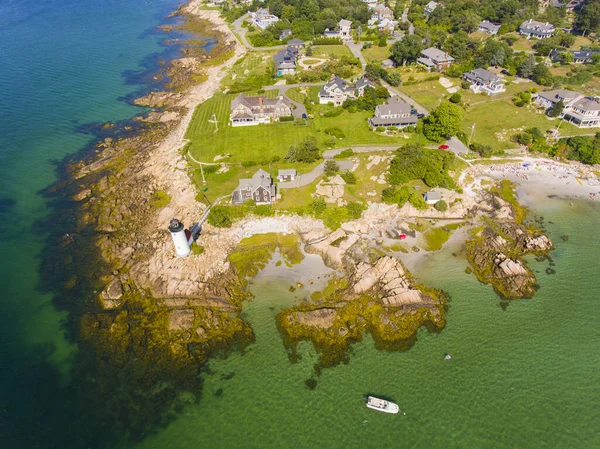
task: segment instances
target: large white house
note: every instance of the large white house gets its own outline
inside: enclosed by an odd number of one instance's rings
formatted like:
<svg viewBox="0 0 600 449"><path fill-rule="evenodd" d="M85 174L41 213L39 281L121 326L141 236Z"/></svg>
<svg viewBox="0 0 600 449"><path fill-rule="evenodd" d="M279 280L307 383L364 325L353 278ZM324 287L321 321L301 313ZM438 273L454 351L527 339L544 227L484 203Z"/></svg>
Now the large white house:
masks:
<svg viewBox="0 0 600 449"><path fill-rule="evenodd" d="M470 89L475 93L486 93L489 95L493 95L507 91L506 90L502 78L484 69L478 68L463 74L463 80L471 83Z"/></svg>
<svg viewBox="0 0 600 449"><path fill-rule="evenodd" d="M270 26L279 21L279 18L277 16L270 14L269 9L263 8L251 13L252 23L259 28L263 30Z"/></svg>
<svg viewBox="0 0 600 449"><path fill-rule="evenodd" d="M330 37L339 38L343 40L350 40L352 37L352 22L349 20L343 19L338 22L337 30L332 30L326 29L324 33L324 37Z"/></svg>
<svg viewBox="0 0 600 449"><path fill-rule="evenodd" d="M600 127L600 99L597 97L589 97L577 92L559 89L559 90L546 91L539 93L536 99L536 103L544 108L548 111L560 101L565 105L560 117L581 128L591 128Z"/></svg>
<svg viewBox="0 0 600 449"><path fill-rule="evenodd" d="M363 96L366 87L376 87L376 85L365 77L361 77L354 86L349 86L347 82L338 76L335 76L322 87L319 93L319 104L332 104L335 106L341 106L345 100Z"/></svg>
<svg viewBox="0 0 600 449"><path fill-rule="evenodd" d="M555 33L556 29L554 25L553 25L548 22L538 22L531 19L522 23L519 29L520 33L528 38L534 37L539 39L551 37Z"/></svg>

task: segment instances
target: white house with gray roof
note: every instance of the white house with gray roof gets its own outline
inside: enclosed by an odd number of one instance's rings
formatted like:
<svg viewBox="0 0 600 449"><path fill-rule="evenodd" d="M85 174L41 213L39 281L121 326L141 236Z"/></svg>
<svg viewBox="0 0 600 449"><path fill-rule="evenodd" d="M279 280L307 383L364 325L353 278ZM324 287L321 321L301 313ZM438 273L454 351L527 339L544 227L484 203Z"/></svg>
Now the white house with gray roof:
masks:
<svg viewBox="0 0 600 449"><path fill-rule="evenodd" d="M248 201L253 201L258 205L272 204L275 200L276 192L271 176L263 169L259 169L250 179L240 179L239 184L232 194L232 202L235 204L242 204Z"/></svg>
<svg viewBox="0 0 600 449"><path fill-rule="evenodd" d="M278 17L270 13L269 8L258 8L255 12L251 13L252 23L259 28L263 30L279 21Z"/></svg>
<svg viewBox="0 0 600 449"><path fill-rule="evenodd" d="M538 22L531 19L522 23L519 30L521 35L525 35L528 39L532 37L538 38L538 39L551 37L555 33L556 29L554 25L553 25L548 22Z"/></svg>
<svg viewBox="0 0 600 449"><path fill-rule="evenodd" d="M439 6L439 3L432 1L430 1L424 8L424 13L429 16L430 15L432 14L435 9Z"/></svg>
<svg viewBox="0 0 600 449"><path fill-rule="evenodd" d="M426 49L421 52L421 56L417 59L417 63L426 67L428 71L441 71L446 69L456 60L447 53L435 47L431 47Z"/></svg>
<svg viewBox="0 0 600 449"><path fill-rule="evenodd" d="M463 80L471 83L470 89L475 93L486 93L489 95L493 95L507 91L501 78L485 69L478 68L463 74Z"/></svg>
<svg viewBox="0 0 600 449"><path fill-rule="evenodd" d="M398 97L390 97L386 104L376 106L374 117L369 119L369 123L372 128L383 127L390 127L403 128L409 126L414 126L417 124L418 120L416 113L408 104Z"/></svg>
<svg viewBox="0 0 600 449"><path fill-rule="evenodd" d="M480 31L485 32L492 35L496 35L500 29L501 25L498 25L486 20L484 20L479 24L478 29Z"/></svg>
<svg viewBox="0 0 600 449"><path fill-rule="evenodd" d="M295 180L295 179L297 175L297 170L295 169L279 169L277 177L277 180L281 182L291 181Z"/></svg>
<svg viewBox="0 0 600 449"><path fill-rule="evenodd" d="M319 93L319 104L332 104L335 106L340 106L348 99L350 99L363 96L366 88L371 87L375 88L377 86L363 75L354 86L350 86L345 80L337 76L333 76L321 89Z"/></svg>
<svg viewBox="0 0 600 449"><path fill-rule="evenodd" d="M581 128L591 128L600 127L600 99L597 97L589 97L577 92L560 89L558 90L547 91L539 93L536 99L536 103L544 108L548 111L559 102L562 101L564 105L563 111L560 117Z"/></svg>

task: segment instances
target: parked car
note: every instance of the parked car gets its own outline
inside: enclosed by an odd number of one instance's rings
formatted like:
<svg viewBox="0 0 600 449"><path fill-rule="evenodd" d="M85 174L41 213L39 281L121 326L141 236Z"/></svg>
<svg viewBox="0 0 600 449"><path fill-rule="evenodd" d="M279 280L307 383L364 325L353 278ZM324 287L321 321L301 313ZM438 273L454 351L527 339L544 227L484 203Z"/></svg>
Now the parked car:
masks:
<svg viewBox="0 0 600 449"><path fill-rule="evenodd" d="M303 113L302 115L302 119L307 120L307 118L308 118L306 113Z"/></svg>

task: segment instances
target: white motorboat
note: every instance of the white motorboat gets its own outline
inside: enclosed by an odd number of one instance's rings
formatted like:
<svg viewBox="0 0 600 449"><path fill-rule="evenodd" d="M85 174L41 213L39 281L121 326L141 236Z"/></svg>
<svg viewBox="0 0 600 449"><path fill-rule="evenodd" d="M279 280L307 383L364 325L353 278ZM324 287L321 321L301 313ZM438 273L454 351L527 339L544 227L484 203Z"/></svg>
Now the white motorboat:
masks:
<svg viewBox="0 0 600 449"><path fill-rule="evenodd" d="M377 398L372 396L368 396L366 407L376 410L387 413L395 414L399 413L399 406L393 402Z"/></svg>

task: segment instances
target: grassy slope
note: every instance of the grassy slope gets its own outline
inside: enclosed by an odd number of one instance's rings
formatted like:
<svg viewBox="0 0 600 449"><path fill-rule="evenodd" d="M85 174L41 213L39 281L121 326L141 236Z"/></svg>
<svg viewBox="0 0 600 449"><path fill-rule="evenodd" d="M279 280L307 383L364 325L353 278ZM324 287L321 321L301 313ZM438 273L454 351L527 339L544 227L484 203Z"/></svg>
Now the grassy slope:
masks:
<svg viewBox="0 0 600 449"><path fill-rule="evenodd" d="M251 161L261 161L274 156L284 157L290 146L308 136L315 136L321 144L329 138L322 131L329 127L339 127L347 136L337 142L337 146L366 145L390 145L407 143L407 139L399 137L387 137L373 133L368 126L367 119L373 115L368 112L359 112L352 114L344 112L339 116L330 118L322 117L316 112L314 120L298 126L293 123L277 123L246 127L229 127L230 103L234 95L218 94L197 107L186 135L192 142L190 150L194 158L206 162L212 162L215 156L226 153L232 153L231 162ZM219 130L215 133L214 124L208 122L214 112L219 122ZM318 106L316 110L327 110L331 106Z"/></svg>
<svg viewBox="0 0 600 449"><path fill-rule="evenodd" d="M377 45L373 45L371 48L362 51L363 56L367 62L378 61L382 61L389 58L391 45L384 47L378 47Z"/></svg>

